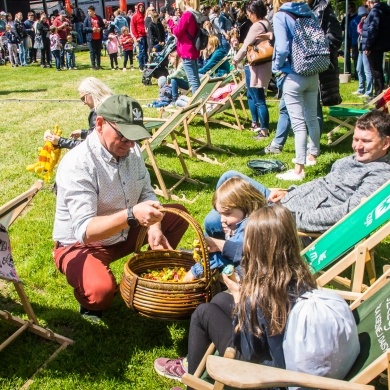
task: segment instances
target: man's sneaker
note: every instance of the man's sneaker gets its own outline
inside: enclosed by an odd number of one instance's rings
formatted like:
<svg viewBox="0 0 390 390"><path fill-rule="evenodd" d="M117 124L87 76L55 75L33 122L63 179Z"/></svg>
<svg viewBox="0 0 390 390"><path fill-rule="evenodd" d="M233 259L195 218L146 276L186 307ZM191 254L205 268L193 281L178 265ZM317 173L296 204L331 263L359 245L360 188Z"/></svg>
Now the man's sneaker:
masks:
<svg viewBox="0 0 390 390"><path fill-rule="evenodd" d="M124 73L126 71L128 70L125 68L123 68Z"/></svg>
<svg viewBox="0 0 390 390"><path fill-rule="evenodd" d="M183 375L188 372L188 367L187 358L172 359L164 358L159 358L154 361L154 368L158 374L168 378L180 381Z"/></svg>
<svg viewBox="0 0 390 390"><path fill-rule="evenodd" d="M307 166L313 166L317 164L317 161L315 160L310 160L306 155L306 159L305 164ZM296 158L291 159L292 163L296 164Z"/></svg>
<svg viewBox="0 0 390 390"><path fill-rule="evenodd" d="M271 144L262 149L258 152L259 155L274 154L280 154L282 151L282 149L276 147Z"/></svg>
<svg viewBox="0 0 390 390"><path fill-rule="evenodd" d="M352 91L352 95L362 95L363 93L358 91L354 91L353 93Z"/></svg>
<svg viewBox="0 0 390 390"><path fill-rule="evenodd" d="M296 173L294 169L292 169L285 172L286 173L281 173L276 175L276 178L283 180L294 181L300 181L304 179L305 178L305 174L303 170L300 174Z"/></svg>
<svg viewBox="0 0 390 390"><path fill-rule="evenodd" d="M79 309L79 313L86 319L87 319L93 322L100 322L103 314L103 311L89 310L85 308L80 305Z"/></svg>

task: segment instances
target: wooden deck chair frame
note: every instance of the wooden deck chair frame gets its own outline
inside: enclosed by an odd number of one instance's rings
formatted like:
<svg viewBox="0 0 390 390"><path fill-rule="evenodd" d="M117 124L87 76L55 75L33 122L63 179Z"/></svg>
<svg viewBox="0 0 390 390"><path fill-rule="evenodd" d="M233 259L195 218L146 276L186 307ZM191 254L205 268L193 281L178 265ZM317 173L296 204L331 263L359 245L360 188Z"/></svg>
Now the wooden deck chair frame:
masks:
<svg viewBox="0 0 390 390"><path fill-rule="evenodd" d="M196 371L193 375L187 373L181 378L183 383L197 390L223 390L225 385L236 388L256 389L263 388L297 386L326 389L331 390L374 390L374 386L366 385L380 375L383 371L387 371L388 377L388 387L390 388L389 370L390 366L390 349L386 350L377 358L349 381L320 377L313 375L290 371L257 364L234 360L235 352L234 348L227 348L223 358L221 357L212 355L215 349L212 343L208 349ZM390 282L390 268L364 293L354 294L355 299L350 306L351 310L355 309L365 301L383 288L386 284ZM215 383L210 383L200 378L206 368L208 376L215 380ZM351 295L347 297L350 299Z"/></svg>
<svg viewBox="0 0 390 390"><path fill-rule="evenodd" d="M363 202L306 248L301 253L308 263L314 273L318 274L317 282L320 287L332 282L335 278L338 288L340 284L350 285L351 291L360 292L365 287L363 283L365 269L371 285L376 280L374 260L372 254L373 249L390 234L390 181L388 181ZM346 279L340 278L340 274L353 265L353 276L350 282ZM353 242L346 240L346 236L350 231L354 231Z"/></svg>
<svg viewBox="0 0 390 390"><path fill-rule="evenodd" d="M205 124L207 133L210 133L209 127L209 123L214 123L231 129L240 130L240 131L245 129L244 125L241 122L241 120L235 107L235 101L238 100L240 106L244 113L244 122L246 123L249 119L242 97L242 96L246 89L246 82L244 78L237 85L234 91L221 101L217 102L210 100L206 103L214 105L214 107L211 111L207 112L207 110L203 113L203 117ZM226 115L234 118L235 123L231 123L218 119L212 118L217 114L222 112ZM232 114L226 111L230 109L232 110Z"/></svg>
<svg viewBox="0 0 390 390"><path fill-rule="evenodd" d="M176 136L185 138L186 147L180 147L181 152L191 158L195 158L201 161L219 165L218 160L210 158L204 153L199 153L199 151L205 148L233 155L229 150L223 149L212 144L210 132L208 128L206 128L206 140L200 139L190 135L189 126L193 119L199 114L206 111L206 105L214 91L222 85L228 79L234 80L234 75L229 75L225 77L221 77L211 78L207 73L202 80L201 85L191 98L187 105L196 105L191 114L187 118L185 126L179 130L175 131ZM174 149L175 149L175 145L168 143L165 145ZM165 112L172 113L176 112L177 108L173 110L165 110ZM200 145L198 148L192 145Z"/></svg>
<svg viewBox="0 0 390 390"><path fill-rule="evenodd" d="M339 125L327 133L328 141L328 145L335 146L340 143L345 139L349 137L353 133L355 125L350 122L354 121L355 122L358 117L350 117L344 120L342 120L334 116L329 115L327 118ZM389 89L384 90L381 94L374 98L368 101L363 105L363 110L375 104L379 100L383 97L383 96ZM333 141L333 135L342 127L347 127L348 131ZM386 103L386 105L389 109L390 105L390 102ZM383 111L383 108L379 109Z"/></svg>
<svg viewBox="0 0 390 390"><path fill-rule="evenodd" d="M144 141L141 150L145 161L149 158L150 164L145 164L152 168L156 176L159 186L155 186L155 193L168 199L178 200L193 203L196 198L192 200L188 200L185 196L179 197L172 192L184 181L198 185L207 185L200 181L191 178L182 153L182 148L179 146L176 138L177 128L183 127L186 135L188 134L187 123L187 119L200 105L196 103L178 110L171 116L164 120L156 119L151 121L158 125L162 124L158 130L153 135L150 139ZM178 158L184 174L179 174L167 171L160 168L157 162L153 151L162 144L173 147ZM163 177L163 174L172 177L178 180L172 187L168 188ZM171 139L173 143L168 143L167 139L168 135Z"/></svg>
<svg viewBox="0 0 390 390"><path fill-rule="evenodd" d="M53 332L49 329L45 328L41 326L24 290L22 282L19 278L15 279L0 275L0 279L13 283L17 292L23 307L28 317L28 321L16 316L14 316L5 310L0 310L0 319L20 328L0 344L0 352L26 330L46 339L59 343L60 345L56 350L43 364L34 375L34 376L41 370L64 349L74 341L70 339ZM39 180L26 191L0 207L0 224L7 230L9 227L28 205L43 186L43 181ZM24 387L28 386L31 381L31 378Z"/></svg>

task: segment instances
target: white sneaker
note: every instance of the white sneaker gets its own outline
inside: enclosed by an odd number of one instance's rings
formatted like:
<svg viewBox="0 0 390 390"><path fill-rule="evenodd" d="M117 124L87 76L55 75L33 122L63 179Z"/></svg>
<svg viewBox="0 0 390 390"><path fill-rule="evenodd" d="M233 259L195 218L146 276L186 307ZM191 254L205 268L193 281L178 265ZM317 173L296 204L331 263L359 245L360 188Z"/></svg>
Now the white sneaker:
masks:
<svg viewBox="0 0 390 390"><path fill-rule="evenodd" d="M310 160L307 156L306 158L305 165L308 166L313 166L317 164L317 161L315 160ZM296 158L291 159L292 163L296 164Z"/></svg>
<svg viewBox="0 0 390 390"><path fill-rule="evenodd" d="M285 172L286 173L281 173L276 175L276 178L283 180L294 181L300 181L304 179L305 178L305 174L303 170L300 174L296 173L294 169L292 169Z"/></svg>
<svg viewBox="0 0 390 390"><path fill-rule="evenodd" d="M128 70L125 68L123 68L124 73L126 71Z"/></svg>
<svg viewBox="0 0 390 390"><path fill-rule="evenodd" d="M363 94L358 91L355 91L350 94L355 95L361 95Z"/></svg>

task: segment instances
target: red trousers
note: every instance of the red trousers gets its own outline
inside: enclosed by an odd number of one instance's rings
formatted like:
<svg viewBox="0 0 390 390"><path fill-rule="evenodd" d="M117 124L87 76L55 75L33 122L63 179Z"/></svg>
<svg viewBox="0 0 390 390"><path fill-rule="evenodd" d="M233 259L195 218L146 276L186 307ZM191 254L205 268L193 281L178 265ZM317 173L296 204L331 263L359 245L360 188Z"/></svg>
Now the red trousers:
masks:
<svg viewBox="0 0 390 390"><path fill-rule="evenodd" d="M78 243L68 246L60 246L56 245L53 252L54 259L56 266L61 273L65 274L68 282L74 289L74 295L81 306L89 310L105 310L110 306L118 289L118 285L114 276L109 266L113 262L134 252L136 242L140 227L131 227L126 241L109 246L105 246L90 244L85 245ZM188 222L176 215L171 213L166 213L161 222L161 229L171 246L175 249L188 227ZM187 211L184 206L177 204L170 204L166 206Z"/></svg>

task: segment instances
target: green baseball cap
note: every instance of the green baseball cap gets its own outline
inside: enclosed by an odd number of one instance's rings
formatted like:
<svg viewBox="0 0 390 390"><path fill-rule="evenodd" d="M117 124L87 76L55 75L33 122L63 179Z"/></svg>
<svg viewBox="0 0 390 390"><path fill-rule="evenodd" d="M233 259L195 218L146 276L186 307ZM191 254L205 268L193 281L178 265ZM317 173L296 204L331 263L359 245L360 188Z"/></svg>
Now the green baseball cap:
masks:
<svg viewBox="0 0 390 390"><path fill-rule="evenodd" d="M129 140L134 141L151 138L151 135L145 127L143 123L143 112L139 103L132 98L126 95L113 95L102 102L97 109L97 115L102 117L106 120L115 123L123 136Z"/></svg>

